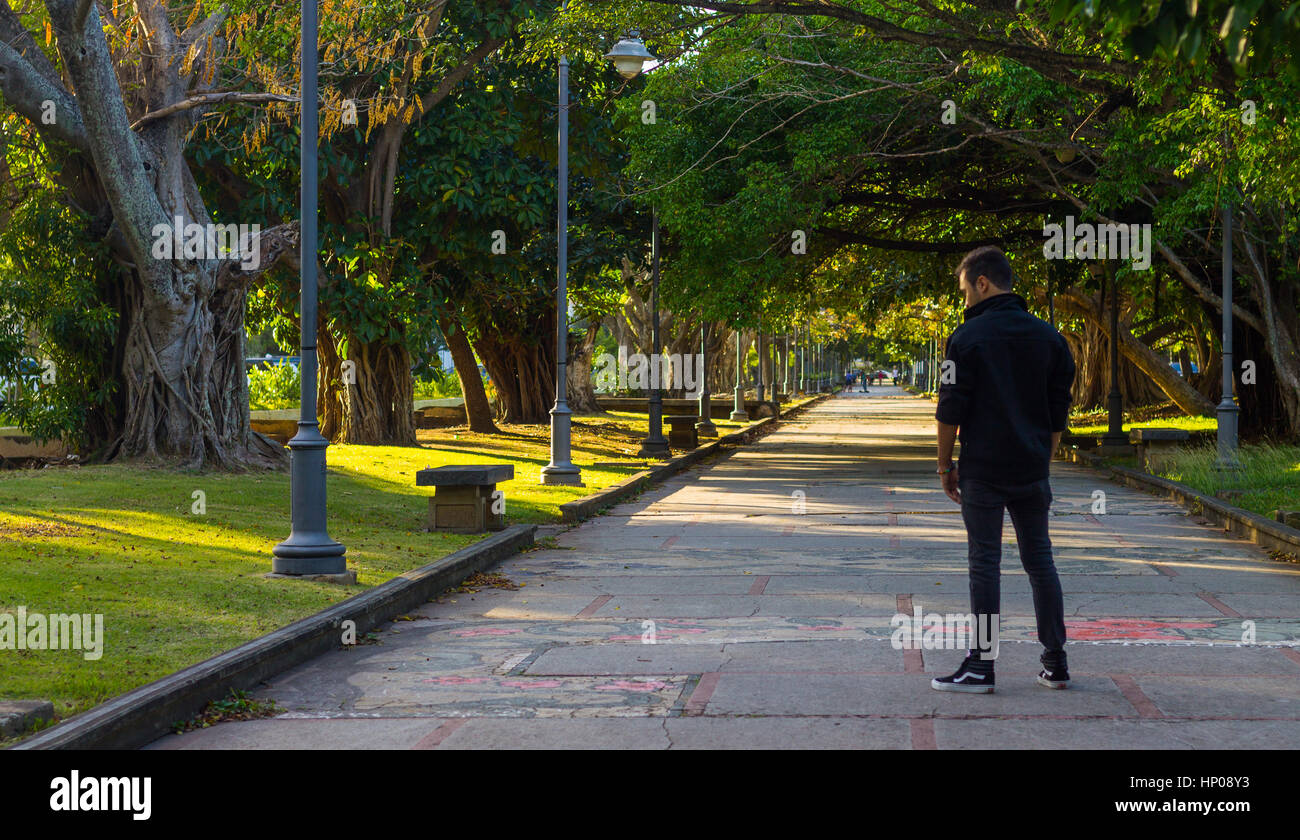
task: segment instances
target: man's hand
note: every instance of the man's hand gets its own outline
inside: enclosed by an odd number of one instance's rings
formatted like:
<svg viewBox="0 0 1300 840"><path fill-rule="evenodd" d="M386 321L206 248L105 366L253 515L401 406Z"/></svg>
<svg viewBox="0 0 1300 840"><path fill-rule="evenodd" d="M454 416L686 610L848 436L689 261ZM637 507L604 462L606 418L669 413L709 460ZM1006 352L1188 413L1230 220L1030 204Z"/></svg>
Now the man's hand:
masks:
<svg viewBox="0 0 1300 840"><path fill-rule="evenodd" d="M956 503L961 505L961 496L958 487L958 467L954 463L951 470L941 475L941 481L942 487L946 495Z"/></svg>
<svg viewBox="0 0 1300 840"><path fill-rule="evenodd" d="M938 450L937 464L939 471L952 467L950 471L941 475L941 482L946 495L956 503L961 505L961 497L958 488L958 472L953 456L957 435L959 430L957 426L938 421L937 426L937 436Z"/></svg>

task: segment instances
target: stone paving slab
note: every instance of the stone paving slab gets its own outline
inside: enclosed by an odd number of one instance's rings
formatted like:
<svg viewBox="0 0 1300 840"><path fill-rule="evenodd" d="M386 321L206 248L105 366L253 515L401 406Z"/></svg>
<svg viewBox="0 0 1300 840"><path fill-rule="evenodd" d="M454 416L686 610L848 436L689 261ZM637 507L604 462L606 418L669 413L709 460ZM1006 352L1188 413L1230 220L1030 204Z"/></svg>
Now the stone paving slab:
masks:
<svg viewBox="0 0 1300 840"><path fill-rule="evenodd" d="M705 708L708 714L785 715L962 715L997 716L1014 714L1036 716L1137 716L1137 711L1111 679L1089 676L1072 677L1071 690L1055 692L1039 687L1029 679L997 686L997 694L973 695L934 692L929 687L929 675L781 674L727 674L720 675Z"/></svg>
<svg viewBox="0 0 1300 840"><path fill-rule="evenodd" d="M1013 728L1004 721L938 719L932 723L937 749L954 749L1058 750L1067 749L1102 750L1174 750L1277 749L1295 742L1297 723L1288 721L1238 721L1107 720L1095 721L1033 720L1017 721Z"/></svg>

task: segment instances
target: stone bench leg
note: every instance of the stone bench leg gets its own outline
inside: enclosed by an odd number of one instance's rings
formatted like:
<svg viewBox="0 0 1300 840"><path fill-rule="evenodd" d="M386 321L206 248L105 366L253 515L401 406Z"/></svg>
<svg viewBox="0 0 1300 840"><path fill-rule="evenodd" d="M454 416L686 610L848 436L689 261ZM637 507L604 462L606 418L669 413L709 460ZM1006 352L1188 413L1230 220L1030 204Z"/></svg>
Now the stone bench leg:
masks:
<svg viewBox="0 0 1300 840"><path fill-rule="evenodd" d="M426 528L430 531L444 531L454 533L478 533L503 530L505 526L504 513L492 513L496 485L479 485L475 486L444 486L435 488L435 495L429 498L429 507Z"/></svg>
<svg viewBox="0 0 1300 840"><path fill-rule="evenodd" d="M1169 457L1181 446L1178 441L1153 441L1143 445L1143 469L1153 474L1163 469L1169 461Z"/></svg>

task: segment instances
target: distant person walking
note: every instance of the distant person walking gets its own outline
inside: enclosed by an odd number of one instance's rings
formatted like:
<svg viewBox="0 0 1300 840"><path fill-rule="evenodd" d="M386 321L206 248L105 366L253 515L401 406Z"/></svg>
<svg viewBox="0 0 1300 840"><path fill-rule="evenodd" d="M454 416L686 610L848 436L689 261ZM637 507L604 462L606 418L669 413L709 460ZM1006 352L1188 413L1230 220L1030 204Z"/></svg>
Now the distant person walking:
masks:
<svg viewBox="0 0 1300 840"><path fill-rule="evenodd" d="M1004 508L1010 513L1022 562L1032 587L1039 642L1044 646L1037 683L1058 690L1068 687L1063 598L1048 532L1048 516L1051 499L1049 464L1066 424L1076 366L1064 339L1052 326L1030 314L1025 299L1012 292L1012 268L1002 251L988 245L966 254L956 272L966 305L963 324L949 337L944 359L953 363L941 380L937 405L938 470L945 493L960 506L968 538L971 611L978 622L987 622L992 632L976 635L977 643L955 673L931 681L935 690L980 693L993 693L997 622L1000 611L1000 565ZM961 442L960 461L954 465L952 457L958 434Z"/></svg>

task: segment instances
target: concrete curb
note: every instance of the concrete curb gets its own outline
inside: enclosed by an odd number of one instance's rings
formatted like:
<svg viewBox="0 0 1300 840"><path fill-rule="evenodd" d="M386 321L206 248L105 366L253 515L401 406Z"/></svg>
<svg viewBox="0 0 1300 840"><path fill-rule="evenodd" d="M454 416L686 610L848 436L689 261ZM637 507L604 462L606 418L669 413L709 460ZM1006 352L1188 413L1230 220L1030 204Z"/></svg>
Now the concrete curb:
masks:
<svg viewBox="0 0 1300 840"><path fill-rule="evenodd" d="M1247 539L1265 548L1300 555L1300 529L1293 528L1260 515L1228 504L1219 499L1205 495L1186 485L1126 467L1105 465L1101 456L1072 449L1066 451L1067 460L1110 473L1110 478L1122 484L1170 498L1224 528L1225 532Z"/></svg>
<svg viewBox="0 0 1300 840"><path fill-rule="evenodd" d="M790 419L833 395L828 393L816 395L808 401L792 409L781 417L767 417L672 459L662 464L637 473L619 483L577 500L559 506L563 522L573 524L581 522L595 515L604 509L641 492L649 486L664 480L683 471L707 457L721 451L724 446L739 446L750 442L756 432L784 419Z"/></svg>
<svg viewBox="0 0 1300 840"><path fill-rule="evenodd" d="M537 526L518 524L424 566L397 577L320 612L110 700L34 736L11 748L18 750L51 749L138 748L170 732L174 723L197 715L209 701L223 698L232 689L247 689L272 676L340 646L342 621L354 621L358 637L380 624L421 605L440 592L532 544Z"/></svg>

